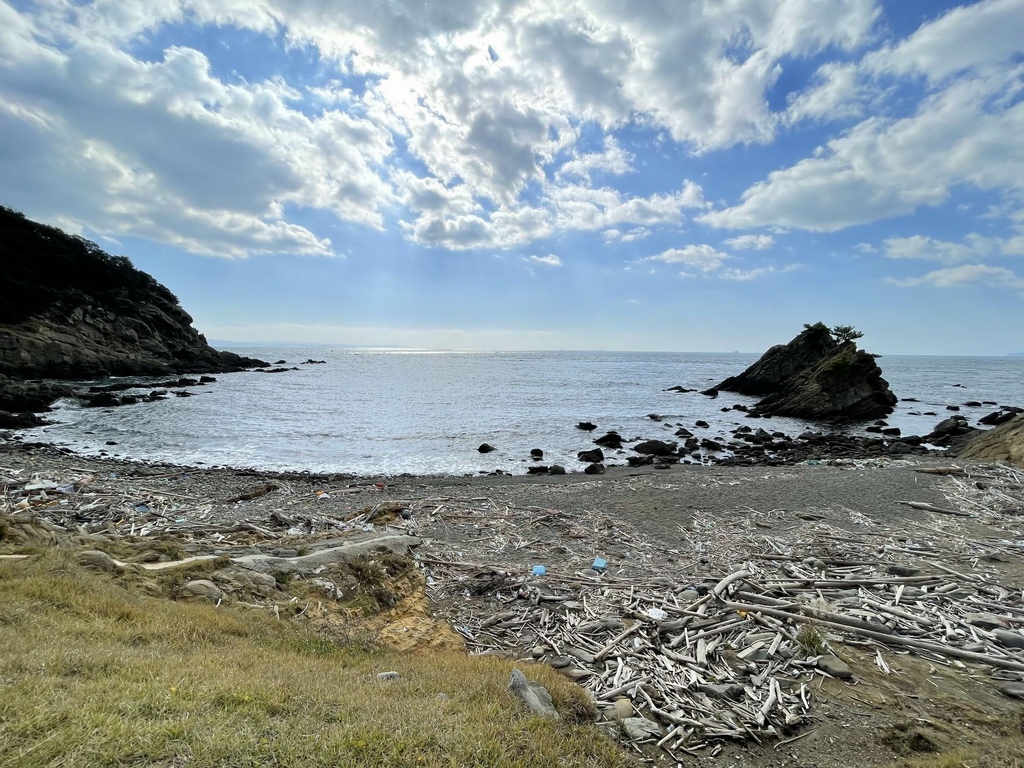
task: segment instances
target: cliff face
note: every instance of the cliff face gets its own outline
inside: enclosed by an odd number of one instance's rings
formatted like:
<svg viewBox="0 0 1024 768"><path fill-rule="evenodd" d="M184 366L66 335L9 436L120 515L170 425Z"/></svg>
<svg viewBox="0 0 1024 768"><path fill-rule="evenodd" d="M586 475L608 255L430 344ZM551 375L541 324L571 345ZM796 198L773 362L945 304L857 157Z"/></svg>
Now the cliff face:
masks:
<svg viewBox="0 0 1024 768"><path fill-rule="evenodd" d="M29 220L14 211L0 207L0 375L13 378L84 379L115 375L163 375L178 372L214 373L245 369L266 363L213 349L191 324L192 319L169 290L145 273L135 268L126 257L111 257L92 242Z"/></svg>
<svg viewBox="0 0 1024 768"><path fill-rule="evenodd" d="M719 390L764 396L755 408L758 413L834 422L867 420L887 417L897 402L873 356L857 348L853 341L837 342L826 325L818 323L807 328L787 344L773 347L743 373L727 379L717 386Z"/></svg>

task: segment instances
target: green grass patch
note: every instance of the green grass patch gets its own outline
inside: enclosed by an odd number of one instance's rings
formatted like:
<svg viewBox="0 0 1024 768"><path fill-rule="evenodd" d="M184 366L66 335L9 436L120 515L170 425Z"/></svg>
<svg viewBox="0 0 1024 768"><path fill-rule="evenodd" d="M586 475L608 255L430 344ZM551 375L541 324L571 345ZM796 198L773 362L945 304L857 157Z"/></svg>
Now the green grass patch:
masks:
<svg viewBox="0 0 1024 768"><path fill-rule="evenodd" d="M506 690L512 663L498 658L451 655L398 655L364 644L338 646L304 626L278 620L258 610L169 601L129 591L113 580L82 571L61 553L53 552L34 560L0 563L0 764L28 768L47 766L186 766L190 768L264 766L491 766L498 768L534 766L624 766L637 764L600 729L567 720L556 724L528 716ZM525 668L528 676L548 686L563 712L584 714L589 705L579 689L552 671L539 666ZM381 683L375 673L391 670L399 672L399 679Z"/></svg>

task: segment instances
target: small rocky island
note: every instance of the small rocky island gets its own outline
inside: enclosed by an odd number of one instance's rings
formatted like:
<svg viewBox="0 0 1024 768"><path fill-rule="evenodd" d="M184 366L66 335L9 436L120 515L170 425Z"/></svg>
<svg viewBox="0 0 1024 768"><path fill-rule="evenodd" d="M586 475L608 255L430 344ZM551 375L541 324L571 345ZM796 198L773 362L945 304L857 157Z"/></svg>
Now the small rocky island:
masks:
<svg viewBox="0 0 1024 768"><path fill-rule="evenodd" d="M755 363L742 373L724 380L714 389L762 397L754 409L759 414L797 417L809 420L840 423L884 418L891 413L897 401L876 362L876 356L857 348L855 341L860 335L851 328L838 326L832 330L820 322L813 325L806 325L804 330L788 343L772 347Z"/></svg>
<svg viewBox="0 0 1024 768"><path fill-rule="evenodd" d="M54 399L74 393L60 382L118 376L163 376L184 373L215 373L243 370L267 363L213 349L192 325L192 319L169 290L147 274L135 268L125 256L111 256L87 239L30 220L16 211L0 206L0 427L32 426L32 413L44 412Z"/></svg>

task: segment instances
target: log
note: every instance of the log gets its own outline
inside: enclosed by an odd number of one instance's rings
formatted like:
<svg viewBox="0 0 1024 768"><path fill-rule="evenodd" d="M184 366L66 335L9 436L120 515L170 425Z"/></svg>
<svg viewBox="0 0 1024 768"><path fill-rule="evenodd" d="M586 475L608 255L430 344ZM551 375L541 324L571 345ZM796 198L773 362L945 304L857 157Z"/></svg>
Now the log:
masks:
<svg viewBox="0 0 1024 768"><path fill-rule="evenodd" d="M899 645L926 651L942 656L946 656L1016 671L1024 672L1024 663L1012 660L964 650L957 648L914 638L909 638L898 635L857 628L810 616L800 615L801 620L823 625L839 630L854 633L887 644ZM727 602L725 607L737 611L758 612L784 619L797 618L793 614L762 606Z"/></svg>

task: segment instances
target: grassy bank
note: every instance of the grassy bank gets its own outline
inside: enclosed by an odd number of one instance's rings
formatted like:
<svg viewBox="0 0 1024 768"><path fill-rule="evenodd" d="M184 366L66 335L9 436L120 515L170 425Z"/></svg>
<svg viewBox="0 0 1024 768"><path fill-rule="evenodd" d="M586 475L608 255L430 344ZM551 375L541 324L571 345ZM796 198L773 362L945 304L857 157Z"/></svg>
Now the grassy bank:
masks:
<svg viewBox="0 0 1024 768"><path fill-rule="evenodd" d="M57 552L25 561L0 561L0 766L192 766L474 766L622 766L634 764L606 734L591 725L547 722L527 715L505 690L512 664L496 658L393 654L368 645L337 646L309 630L251 609L174 602L129 592L107 578L84 572ZM526 674L548 686L561 711L571 713L588 707L579 690L547 668L529 667ZM397 670L398 680L379 681L376 672Z"/></svg>

